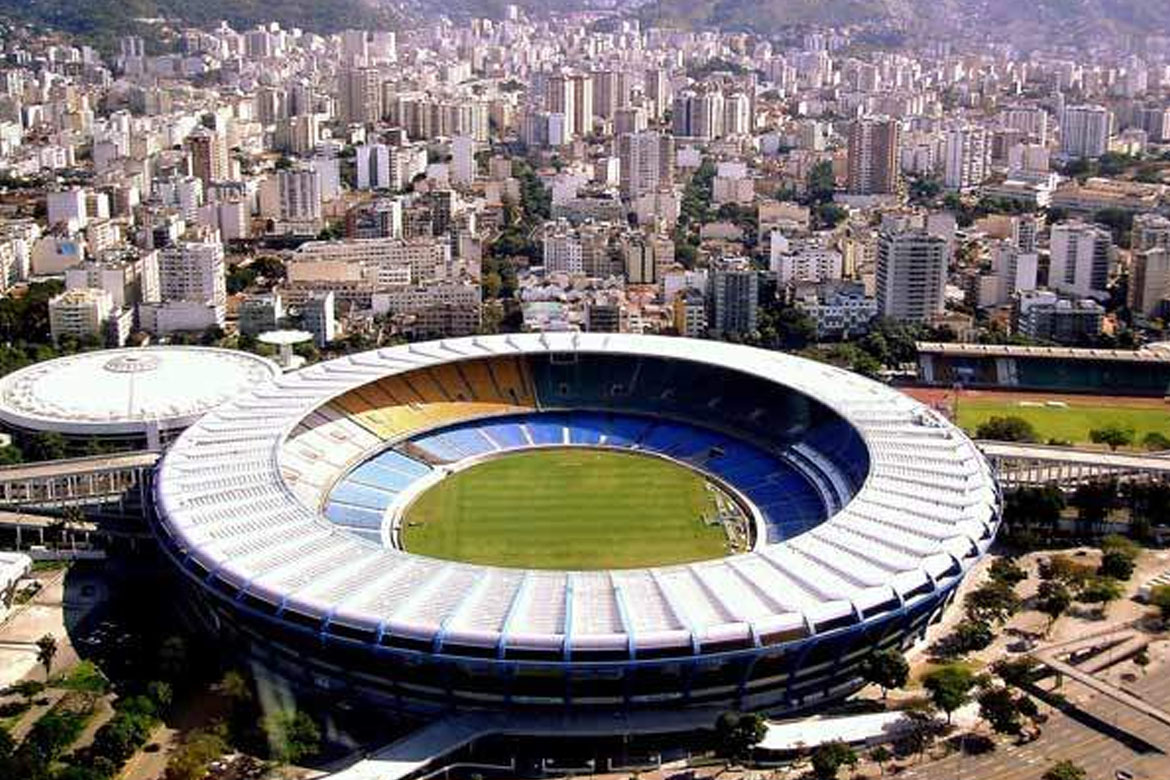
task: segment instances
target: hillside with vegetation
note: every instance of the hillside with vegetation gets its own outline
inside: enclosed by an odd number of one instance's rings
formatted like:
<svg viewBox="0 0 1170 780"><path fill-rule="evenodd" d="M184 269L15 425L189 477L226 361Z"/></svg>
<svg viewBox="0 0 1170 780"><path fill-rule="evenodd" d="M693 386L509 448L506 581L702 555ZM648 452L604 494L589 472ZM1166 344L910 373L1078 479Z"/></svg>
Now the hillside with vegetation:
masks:
<svg viewBox="0 0 1170 780"><path fill-rule="evenodd" d="M998 28L1002 25L1017 25L1024 31L1043 29L1051 30L1053 25L1067 26L1067 32L1088 31L1097 26L1134 30L1167 27L1168 21L1163 0L1051 0L1039 5L1011 0L656 0L641 7L640 15L645 23L696 29L717 26L724 29L742 29L765 33L794 25L840 25L884 23L909 30L937 24L964 26L971 23L981 25L973 29Z"/></svg>
<svg viewBox="0 0 1170 780"><path fill-rule="evenodd" d="M372 28L392 25L395 17L388 7L373 0L281 0L275 3L264 0L201 0L194 2L181 0L0 0L0 14L23 21L36 23L79 35L100 45L107 46L119 36L148 29L143 20L164 19L178 23L204 26L224 20L238 29L275 21L285 26L327 33L349 28Z"/></svg>

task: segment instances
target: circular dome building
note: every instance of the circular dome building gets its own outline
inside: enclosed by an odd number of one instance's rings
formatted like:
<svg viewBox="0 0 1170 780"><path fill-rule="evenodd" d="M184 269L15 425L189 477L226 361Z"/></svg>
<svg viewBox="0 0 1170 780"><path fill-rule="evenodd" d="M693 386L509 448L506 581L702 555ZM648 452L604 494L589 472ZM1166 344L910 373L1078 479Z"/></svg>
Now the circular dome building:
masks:
<svg viewBox="0 0 1170 780"><path fill-rule="evenodd" d="M236 637L280 674L314 688L425 713L457 709L593 711L736 709L795 713L841 698L859 687L861 665L877 649L909 647L941 614L965 574L991 544L1000 520L1000 495L988 464L966 435L930 409L886 386L833 367L778 353L714 342L611 334L524 334L447 340L356 354L285 375L217 408L187 430L166 455L155 483L159 541L188 582L194 602L218 635Z"/></svg>
<svg viewBox="0 0 1170 780"><path fill-rule="evenodd" d="M56 432L75 442L96 440L136 448L158 449L211 409L274 378L280 371L271 360L248 353L214 348L165 346L104 350L77 354L35 364L0 378L0 423L17 434Z"/></svg>

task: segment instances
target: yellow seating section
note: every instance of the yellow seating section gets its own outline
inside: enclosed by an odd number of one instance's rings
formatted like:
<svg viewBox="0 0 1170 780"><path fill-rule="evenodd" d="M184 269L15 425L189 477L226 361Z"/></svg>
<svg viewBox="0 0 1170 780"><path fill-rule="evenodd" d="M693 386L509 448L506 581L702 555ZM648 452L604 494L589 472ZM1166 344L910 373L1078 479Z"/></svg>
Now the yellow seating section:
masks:
<svg viewBox="0 0 1170 780"><path fill-rule="evenodd" d="M514 358L499 358L438 366L389 377L351 391L333 401L333 406L383 440L397 439L416 432L482 416L532 410L536 405L526 364Z"/></svg>

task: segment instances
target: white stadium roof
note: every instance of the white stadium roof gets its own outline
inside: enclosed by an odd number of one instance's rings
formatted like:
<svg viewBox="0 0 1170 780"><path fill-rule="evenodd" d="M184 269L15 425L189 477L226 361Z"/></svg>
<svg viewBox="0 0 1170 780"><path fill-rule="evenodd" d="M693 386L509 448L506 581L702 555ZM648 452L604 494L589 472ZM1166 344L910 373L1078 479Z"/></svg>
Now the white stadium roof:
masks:
<svg viewBox="0 0 1170 780"><path fill-rule="evenodd" d="M210 348L165 346L106 350L76 354L33 365L0 378L0 421L25 430L52 431L75 436L140 435L152 425L163 431L186 427L213 407L265 383L279 373L278 366L265 358L243 352Z"/></svg>
<svg viewBox="0 0 1170 780"><path fill-rule="evenodd" d="M715 342L613 334L523 334L449 340L356 354L285 375L217 408L186 431L164 459L156 485L161 526L183 555L217 578L269 604L353 629L435 643L542 650L698 648L707 643L748 640L816 629L828 621L868 619L954 582L990 544L995 530L997 493L988 464L966 436L931 410L886 386L830 366L788 355ZM870 471L863 487L843 509L802 535L727 558L648 569L572 572L501 569L422 557L360 539L330 522L298 498L282 477L283 443L302 419L334 397L384 377L454 360L574 352L686 359L756 375L816 398L857 428L870 452ZM326 458L338 476L383 443L337 436Z"/></svg>

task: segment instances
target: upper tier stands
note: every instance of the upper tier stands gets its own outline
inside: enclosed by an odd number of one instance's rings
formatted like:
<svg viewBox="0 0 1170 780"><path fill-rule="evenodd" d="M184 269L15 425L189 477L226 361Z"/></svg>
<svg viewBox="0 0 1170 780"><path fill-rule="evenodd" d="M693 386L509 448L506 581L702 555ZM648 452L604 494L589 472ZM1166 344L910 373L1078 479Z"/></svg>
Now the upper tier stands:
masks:
<svg viewBox="0 0 1170 780"><path fill-rule="evenodd" d="M864 481L868 468L867 450L853 428L813 400L770 382L717 367L658 358L598 355L566 356L553 354L527 358L500 357L447 363L384 378L350 391L327 403L297 427L284 449L282 467L289 484L306 506L323 507L330 519L373 536L390 498L356 502L340 498L332 482L384 442L409 442L402 452L438 463L453 462L495 451L545 445L599 445L644 449L693 463L745 490L768 521L769 542L799 534L844 505ZM532 414L536 410L567 410L560 414ZM349 494L365 495L351 485ZM775 476L778 463L784 476ZM708 457L716 449L722 457Z"/></svg>

